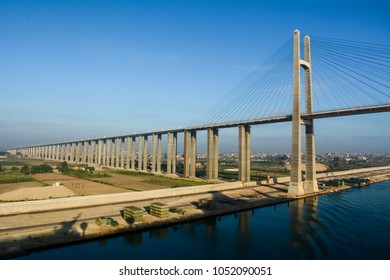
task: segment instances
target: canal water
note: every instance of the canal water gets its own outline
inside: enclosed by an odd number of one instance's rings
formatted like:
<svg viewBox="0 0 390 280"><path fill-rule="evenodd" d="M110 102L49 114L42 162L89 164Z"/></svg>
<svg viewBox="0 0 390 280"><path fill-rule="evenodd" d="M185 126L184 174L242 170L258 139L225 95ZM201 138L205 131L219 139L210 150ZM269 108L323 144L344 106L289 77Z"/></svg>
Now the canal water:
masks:
<svg viewBox="0 0 390 280"><path fill-rule="evenodd" d="M110 237L95 241L32 253L19 259L181 259L274 259L390 259L390 180L365 187L357 188L292 202L236 213L168 227L114 237Z"/></svg>

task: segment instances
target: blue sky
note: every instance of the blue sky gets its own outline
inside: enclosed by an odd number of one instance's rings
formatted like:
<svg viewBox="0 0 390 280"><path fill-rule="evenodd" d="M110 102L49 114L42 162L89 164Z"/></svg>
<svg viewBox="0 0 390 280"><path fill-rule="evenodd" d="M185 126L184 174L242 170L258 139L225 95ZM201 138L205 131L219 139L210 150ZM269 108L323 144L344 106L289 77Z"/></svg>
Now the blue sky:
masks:
<svg viewBox="0 0 390 280"><path fill-rule="evenodd" d="M293 30L297 28L304 34L371 42L390 45L390 5L385 1L214 1L14 1L0 0L0 96L1 100L0 129L0 147L13 147L96 137L190 126L202 114L292 36ZM367 115L316 121L317 152L345 151L350 152L390 152L390 113ZM290 152L290 123L252 128L252 151ZM237 150L236 131L229 130L220 134L226 136L221 142L221 151ZM204 142L200 140L200 152Z"/></svg>

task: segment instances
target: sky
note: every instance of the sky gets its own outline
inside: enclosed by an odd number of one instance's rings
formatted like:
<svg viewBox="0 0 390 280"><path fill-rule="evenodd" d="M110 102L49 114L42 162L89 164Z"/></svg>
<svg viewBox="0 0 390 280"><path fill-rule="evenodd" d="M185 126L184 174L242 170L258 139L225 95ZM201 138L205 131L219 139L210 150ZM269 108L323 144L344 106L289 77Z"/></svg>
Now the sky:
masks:
<svg viewBox="0 0 390 280"><path fill-rule="evenodd" d="M298 29L304 34L390 45L390 5L387 0L353 1L283 1L279 0L265 1L115 1L37 1L0 0L0 148L9 148L65 141L191 126L199 117L291 37L294 30ZM315 125L317 152L390 152L390 113L375 114L318 120ZM291 123L252 127L252 152L290 152ZM221 131L220 151L237 151L237 130ZM198 152L205 150L205 136L200 136Z"/></svg>

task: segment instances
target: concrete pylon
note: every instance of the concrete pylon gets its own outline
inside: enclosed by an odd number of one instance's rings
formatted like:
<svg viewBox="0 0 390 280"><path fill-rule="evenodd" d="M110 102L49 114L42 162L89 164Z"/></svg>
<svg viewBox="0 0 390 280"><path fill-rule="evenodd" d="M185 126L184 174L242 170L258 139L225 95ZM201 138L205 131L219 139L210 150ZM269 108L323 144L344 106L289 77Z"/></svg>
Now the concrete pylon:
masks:
<svg viewBox="0 0 390 280"><path fill-rule="evenodd" d="M241 125L237 128L239 128L239 171L238 180L241 181L246 182L250 181L250 126L245 125Z"/></svg>
<svg viewBox="0 0 390 280"><path fill-rule="evenodd" d="M107 155L107 141L109 140L105 139L104 138L103 143L102 159L102 164L103 166L107 166L107 159L106 161Z"/></svg>
<svg viewBox="0 0 390 280"><path fill-rule="evenodd" d="M157 160L156 165L157 163L156 169L157 173L161 173L161 164L162 146L162 135L160 134L158 134L157 139Z"/></svg>
<svg viewBox="0 0 390 280"><path fill-rule="evenodd" d="M172 174L176 174L177 160L177 132L173 133L173 137L172 152Z"/></svg>
<svg viewBox="0 0 390 280"><path fill-rule="evenodd" d="M318 192L318 187L316 177L316 172L314 136L314 129L313 120L309 120L305 122L306 150L306 180L304 185L302 181L301 144L301 124L303 123L301 118L300 99L300 71L301 67L305 70L304 74L305 86L305 101L306 113L311 114L312 112L312 70L310 50L310 39L307 35L304 40L304 60L300 60L300 32L296 29L294 32L293 55L293 101L292 124L292 145L290 183L288 193L294 195L300 195L307 193Z"/></svg>
<svg viewBox="0 0 390 280"><path fill-rule="evenodd" d="M148 137L146 134L144 137L144 149L143 162L144 160L143 165L143 169L141 169L145 172L147 172L148 164Z"/></svg>
<svg viewBox="0 0 390 280"><path fill-rule="evenodd" d="M213 168L214 156L213 146L214 135L212 127L207 130L207 179L211 180L212 178L213 180Z"/></svg>
<svg viewBox="0 0 390 280"><path fill-rule="evenodd" d="M184 177L189 177L190 175L190 156L191 146L190 135L190 131L185 131L184 134L184 161L183 172Z"/></svg>
<svg viewBox="0 0 390 280"><path fill-rule="evenodd" d="M306 179L304 182L304 192L309 193L318 192L318 186L316 176L315 144L314 137L314 123L313 119L305 121L305 128L306 150ZM312 93L312 68L311 59L310 40L309 36L305 36L304 41L304 59L306 63L304 69L305 92L305 96L306 114L312 114L313 110Z"/></svg>
<svg viewBox="0 0 390 280"><path fill-rule="evenodd" d="M125 138L121 138L120 143L121 141L121 158L120 167L123 168L124 168L125 164Z"/></svg>
<svg viewBox="0 0 390 280"><path fill-rule="evenodd" d="M172 174L172 136L173 136L171 132L168 132L167 139L167 166L166 173L168 174Z"/></svg>
<svg viewBox="0 0 390 280"><path fill-rule="evenodd" d="M191 148L190 165L190 177L196 177L196 152L197 144L196 131L191 131Z"/></svg>
<svg viewBox="0 0 390 280"><path fill-rule="evenodd" d="M154 134L152 136L152 152L151 159L152 157L151 164L151 171L152 173L156 172L156 154L157 140L157 136L158 135Z"/></svg>
<svg viewBox="0 0 390 280"><path fill-rule="evenodd" d="M301 123L300 100L300 32L297 30L294 31L293 50L293 101L292 124L292 144L291 163L290 182L288 190L288 193L294 195L300 195L304 194L302 179L301 160Z"/></svg>
<svg viewBox="0 0 390 280"><path fill-rule="evenodd" d="M218 155L219 153L218 148L219 142L218 129L211 129L211 128L207 130L207 178L210 180L214 179L218 179Z"/></svg>
<svg viewBox="0 0 390 280"><path fill-rule="evenodd" d="M131 169L134 170L136 169L135 165L136 155L136 137L132 137L132 145L131 150L132 148L131 157Z"/></svg>
<svg viewBox="0 0 390 280"><path fill-rule="evenodd" d="M144 141L143 136L139 136L138 140L139 140L138 158L138 165L137 167L138 171L142 171L143 157L143 145Z"/></svg>
<svg viewBox="0 0 390 280"><path fill-rule="evenodd" d="M219 133L218 129L214 129L213 146L213 150L214 154L213 159L213 179L218 179L218 168L219 150Z"/></svg>

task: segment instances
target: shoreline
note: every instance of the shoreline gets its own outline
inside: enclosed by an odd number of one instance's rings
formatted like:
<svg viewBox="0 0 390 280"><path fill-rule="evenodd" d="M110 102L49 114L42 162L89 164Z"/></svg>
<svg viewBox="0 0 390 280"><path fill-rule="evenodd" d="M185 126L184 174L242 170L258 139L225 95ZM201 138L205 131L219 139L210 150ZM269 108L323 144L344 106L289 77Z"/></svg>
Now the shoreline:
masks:
<svg viewBox="0 0 390 280"><path fill-rule="evenodd" d="M71 209L32 213L21 213L4 216L0 216L0 220L4 226L0 230L0 259L7 259L25 255L35 251L59 247L96 240L105 237L122 235L128 233L193 221L212 216L218 216L287 202L308 197L346 190L355 186L326 187L320 186L320 192L296 196L288 196L286 183L269 185L253 186L206 192L173 197L154 198L130 202L120 202L113 204ZM151 203L157 201L167 204L170 208L174 207L185 210L185 215L169 212L169 218L158 218L151 215L148 209ZM143 209L144 222L140 223L130 223L124 220L121 212L125 206L131 205ZM364 177L375 183L390 180L390 170L383 170L377 174L372 174ZM99 227L95 222L97 217L106 216L113 218L120 224L115 227ZM199 203L202 199L212 202L212 207L202 207ZM334 178L330 176L325 179Z"/></svg>

